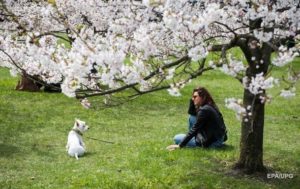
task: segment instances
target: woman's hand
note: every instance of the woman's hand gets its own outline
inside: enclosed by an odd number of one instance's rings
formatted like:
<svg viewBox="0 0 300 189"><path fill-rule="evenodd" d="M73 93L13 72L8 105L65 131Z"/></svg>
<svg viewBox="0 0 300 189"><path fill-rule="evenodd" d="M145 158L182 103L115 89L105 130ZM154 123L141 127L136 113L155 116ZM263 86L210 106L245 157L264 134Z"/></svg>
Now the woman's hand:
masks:
<svg viewBox="0 0 300 189"><path fill-rule="evenodd" d="M166 149L170 151L172 151L176 149L180 148L179 145L173 144L174 145L169 145Z"/></svg>

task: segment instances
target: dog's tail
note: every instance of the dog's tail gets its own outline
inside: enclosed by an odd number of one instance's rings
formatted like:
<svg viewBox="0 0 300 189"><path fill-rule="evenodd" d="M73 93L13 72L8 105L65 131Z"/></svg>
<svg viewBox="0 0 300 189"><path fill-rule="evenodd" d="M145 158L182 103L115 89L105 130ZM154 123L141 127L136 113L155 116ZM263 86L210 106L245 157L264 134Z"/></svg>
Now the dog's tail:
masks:
<svg viewBox="0 0 300 189"><path fill-rule="evenodd" d="M78 161L79 160L78 155L78 153L75 153L75 157Z"/></svg>

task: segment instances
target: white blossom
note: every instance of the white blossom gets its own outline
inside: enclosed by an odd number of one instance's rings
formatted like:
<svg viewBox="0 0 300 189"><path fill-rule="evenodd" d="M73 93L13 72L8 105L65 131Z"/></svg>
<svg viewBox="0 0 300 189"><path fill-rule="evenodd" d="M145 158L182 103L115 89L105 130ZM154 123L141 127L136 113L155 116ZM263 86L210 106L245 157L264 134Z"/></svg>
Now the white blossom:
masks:
<svg viewBox="0 0 300 189"><path fill-rule="evenodd" d="M276 66L280 67L284 66L292 61L293 61L294 58L299 55L299 53L294 51L296 50L292 48L291 49L287 49L287 48L282 46L278 49L280 50L277 56L278 57L276 57L272 60L272 64Z"/></svg>
<svg viewBox="0 0 300 189"><path fill-rule="evenodd" d="M278 85L279 82L278 79L276 79L272 77L265 78L262 73L258 74L257 73L255 77L251 77L250 83L248 85L248 78L246 77L243 78L243 83L245 88L249 90L251 93L255 95L263 93L263 90L269 89L274 87L274 85Z"/></svg>
<svg viewBox="0 0 300 189"><path fill-rule="evenodd" d="M223 64L221 68L220 69L222 72L228 75L235 77L239 74L244 72L246 69L242 61L238 61L233 59L232 60L230 55L229 60L229 64Z"/></svg>
<svg viewBox="0 0 300 189"><path fill-rule="evenodd" d="M261 105L262 104L267 103L267 102L270 103L272 99L272 96L270 95L260 95L259 97Z"/></svg>
<svg viewBox="0 0 300 189"><path fill-rule="evenodd" d="M87 109L89 109L91 107L91 103L89 102L87 98L85 98L80 101L80 102L83 107Z"/></svg>
<svg viewBox="0 0 300 189"><path fill-rule="evenodd" d="M46 83L61 83L62 93L74 98L79 90L86 90L100 92L122 88L126 89L127 85L134 85L136 90L144 92L155 88L161 83L168 85L174 81L174 85L168 91L173 95L178 96L180 91L187 81L181 81L181 74L177 74L183 67L165 66L183 57L189 57L193 61L198 61L207 57L209 51L215 50L212 46L230 43L235 36L246 36L258 38L248 44L252 50L291 36L298 42L300 37L298 33L299 29L300 12L296 0L278 0L270 9L268 1L258 0L250 1L257 6L249 6L249 1L241 0L221 1L153 0L134 1L128 0L99 1L89 0L55 0L55 5L46 1L18 1L4 0L3 3L6 7L0 17L1 21L0 32L0 66L9 68L12 75L17 75L24 71L28 74L37 76ZM243 58L234 58L226 56L226 61L214 64L211 60L208 66L213 69L222 64L221 71L234 77L245 75L246 67L243 63ZM260 94L262 90L271 88L277 82L273 77L265 78L261 75L250 78L243 78L244 86L255 94ZM271 63L277 66L283 66L290 62L296 57L300 47L296 44L294 48L279 48L279 54L275 56ZM250 30L248 26L250 22L257 19L262 21L256 30ZM198 64L187 64L190 68L184 68L187 73L195 68ZM256 60L259 67L264 66L265 62L252 58L252 62ZM17 19L5 18L5 15L12 15ZM274 27L274 31L265 30ZM63 38L71 41L66 42Z"/></svg>
<svg viewBox="0 0 300 189"><path fill-rule="evenodd" d="M217 68L215 63L213 62L215 61L209 61L209 64L208 64L211 68L216 69Z"/></svg>
<svg viewBox="0 0 300 189"><path fill-rule="evenodd" d="M189 50L188 55L190 56L193 61L197 61L203 58L205 58L208 54L208 52L205 47L201 46L197 46Z"/></svg>
<svg viewBox="0 0 300 189"><path fill-rule="evenodd" d="M166 0L144 0L142 1L144 5L149 6L154 6L163 5L164 4Z"/></svg>
<svg viewBox="0 0 300 189"><path fill-rule="evenodd" d="M286 98L290 98L295 96L296 95L295 90L291 89L293 90L281 90L280 96Z"/></svg>
<svg viewBox="0 0 300 189"><path fill-rule="evenodd" d="M254 32L254 36L261 41L266 42L270 41L272 39L273 35L274 34L270 32L266 32L255 30Z"/></svg>
<svg viewBox="0 0 300 189"><path fill-rule="evenodd" d="M170 85L172 86L168 89L167 90L171 96L173 96L177 97L181 96L181 94L178 87L177 87L173 85Z"/></svg>
<svg viewBox="0 0 300 189"><path fill-rule="evenodd" d="M175 71L175 68L170 69L168 71L168 75L166 77L167 80L172 79L174 75Z"/></svg>
<svg viewBox="0 0 300 189"><path fill-rule="evenodd" d="M244 108L242 104L241 99L230 98L226 98L225 101L225 106L229 109L233 110L236 114L236 117L239 119L244 116L245 112L246 114L246 109Z"/></svg>

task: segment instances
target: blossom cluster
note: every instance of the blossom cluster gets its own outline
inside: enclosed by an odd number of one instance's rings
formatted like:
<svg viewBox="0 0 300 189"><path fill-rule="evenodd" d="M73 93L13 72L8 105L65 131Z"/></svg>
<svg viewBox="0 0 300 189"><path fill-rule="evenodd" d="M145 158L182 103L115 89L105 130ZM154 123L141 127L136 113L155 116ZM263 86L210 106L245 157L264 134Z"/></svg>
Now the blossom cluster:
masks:
<svg viewBox="0 0 300 189"><path fill-rule="evenodd" d="M226 64L223 64L221 68L220 66L220 70L224 73L233 77L237 77L239 73L240 74L243 74L246 69L246 68L243 63L244 62L233 59L231 55L230 55L228 59L229 59L228 62L230 63Z"/></svg>
<svg viewBox="0 0 300 189"><path fill-rule="evenodd" d="M285 98L290 98L295 96L296 95L295 92L295 88L294 88L290 90L284 90L286 89L281 90L280 95L281 96Z"/></svg>
<svg viewBox="0 0 300 189"><path fill-rule="evenodd" d="M179 72L190 73L194 66L191 62L199 62L207 57L211 46L229 43L233 39L238 36L249 36L256 39L261 43L269 43L290 37L299 38L300 10L296 0L280 0L272 4L267 1L257 0L250 1L256 6L250 6L248 0L233 0L229 1L203 0L194 1L180 0L145 0L141 1L127 0L110 0L106 1L84 0L75 0L36 1L22 0L18 1L2 0L2 8L3 14L0 14L0 66L8 67L14 75L25 72L35 76L47 83L60 83L63 93L70 97L75 97L78 91L86 90L98 93L120 89L124 89L128 86L135 86L135 91L142 92L149 91L166 83L170 86L169 93L176 96L180 95L179 90L189 81L181 78ZM276 79L270 77L266 79L259 73L257 76L248 79L246 87L254 94L260 94L262 90L268 89L276 83ZM244 74L246 68L242 61L236 58L228 57L228 64L222 63L220 70L234 77ZM273 59L273 64L279 66L285 65L295 58L297 49L288 49L280 48L280 54ZM167 66L172 62L186 56L189 58L186 65L182 64ZM262 20L260 26L254 30L249 28L249 23L258 19ZM187 65L192 68L187 70ZM283 96L288 96L286 91Z"/></svg>
<svg viewBox="0 0 300 189"><path fill-rule="evenodd" d="M236 114L237 119L240 119L245 116L246 112L246 110L243 105L241 99L231 98L226 98L225 101L225 106L229 109L233 110Z"/></svg>
<svg viewBox="0 0 300 189"><path fill-rule="evenodd" d="M293 59L297 56L299 56L299 52L297 52L296 48L292 48L288 49L288 48L284 46L280 46L279 48L279 52L277 56L278 57L276 57L272 60L272 64L279 67L282 67L286 65L292 61L293 61Z"/></svg>
<svg viewBox="0 0 300 189"><path fill-rule="evenodd" d="M247 77L244 77L243 80L244 88L248 89L252 94L257 95L263 93L263 90L269 89L275 87L273 86L279 84L279 80L272 77L265 78L263 73L258 73L260 74L256 74L256 76L251 78L250 82L249 82Z"/></svg>

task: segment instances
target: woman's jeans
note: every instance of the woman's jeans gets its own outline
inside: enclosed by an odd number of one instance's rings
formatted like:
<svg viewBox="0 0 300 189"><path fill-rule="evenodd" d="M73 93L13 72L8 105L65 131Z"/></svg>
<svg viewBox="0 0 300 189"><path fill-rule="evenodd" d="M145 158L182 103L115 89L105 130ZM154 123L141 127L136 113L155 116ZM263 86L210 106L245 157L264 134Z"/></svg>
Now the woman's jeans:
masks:
<svg viewBox="0 0 300 189"><path fill-rule="evenodd" d="M224 139L224 137L223 137L219 139L210 145L209 148L218 148L223 146L224 144L223 145ZM190 115L188 121L188 130L189 128L188 132L191 129L196 122L196 116ZM175 144L179 144L183 140L186 135L187 134L177 134L176 136L175 134L174 140ZM197 147L196 141L194 136L187 144L186 146L189 147Z"/></svg>
<svg viewBox="0 0 300 189"><path fill-rule="evenodd" d="M196 122L197 121L197 117L193 115L189 115L188 124L188 131L190 131L193 126Z"/></svg>
<svg viewBox="0 0 300 189"><path fill-rule="evenodd" d="M179 145L178 144L183 140L186 135L187 134L177 134L177 136L176 134L174 138L175 144ZM197 147L195 137L194 137L185 145L188 147Z"/></svg>

